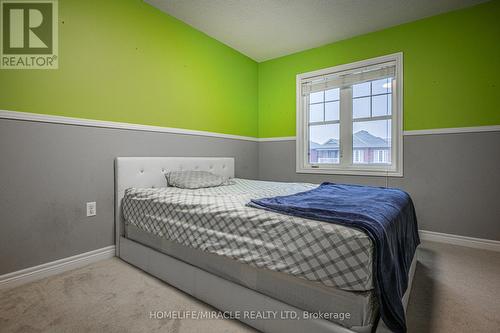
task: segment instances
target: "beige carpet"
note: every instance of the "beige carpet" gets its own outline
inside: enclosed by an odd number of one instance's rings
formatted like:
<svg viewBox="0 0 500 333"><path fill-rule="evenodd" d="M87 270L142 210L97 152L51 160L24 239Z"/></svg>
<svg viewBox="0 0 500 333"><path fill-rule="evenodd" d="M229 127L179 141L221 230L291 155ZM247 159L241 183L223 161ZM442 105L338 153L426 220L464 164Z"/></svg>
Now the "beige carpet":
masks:
<svg viewBox="0 0 500 333"><path fill-rule="evenodd" d="M96 263L82 268L12 289L0 291L0 332L254 332L251 328L233 320L150 319L150 311L209 311L214 309L115 258ZM419 259L408 311L409 332L500 332L500 253L491 252L434 243L425 243L419 253Z"/></svg>
<svg viewBox="0 0 500 333"><path fill-rule="evenodd" d="M419 260L408 308L408 322L409 332L480 333L500 332L500 252L485 251L457 246L427 242L419 250L418 256Z"/></svg>

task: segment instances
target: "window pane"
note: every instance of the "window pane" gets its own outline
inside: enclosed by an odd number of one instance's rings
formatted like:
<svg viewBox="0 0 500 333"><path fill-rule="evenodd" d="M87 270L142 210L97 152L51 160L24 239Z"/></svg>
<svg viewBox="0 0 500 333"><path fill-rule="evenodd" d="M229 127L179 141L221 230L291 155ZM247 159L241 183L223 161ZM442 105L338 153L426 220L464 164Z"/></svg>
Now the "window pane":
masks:
<svg viewBox="0 0 500 333"><path fill-rule="evenodd" d="M359 98L353 99L353 118L359 118L370 117L370 97L366 97L364 98Z"/></svg>
<svg viewBox="0 0 500 333"><path fill-rule="evenodd" d="M364 82L366 83L357 84L353 85L353 97L369 96L370 94L370 82Z"/></svg>
<svg viewBox="0 0 500 333"><path fill-rule="evenodd" d="M339 163L339 124L330 124L326 125L313 125L309 126L309 162L313 164L335 164Z"/></svg>
<svg viewBox="0 0 500 333"><path fill-rule="evenodd" d="M391 92L392 84L392 80L391 78L388 78L384 79L372 81L372 94L382 94L389 93Z"/></svg>
<svg viewBox="0 0 500 333"><path fill-rule="evenodd" d="M325 93L325 101L330 101L339 100L339 96L340 90L339 88L335 88L335 89L326 90Z"/></svg>
<svg viewBox="0 0 500 333"><path fill-rule="evenodd" d="M331 102L325 103L325 121L328 121L339 120L339 102L337 101L335 102Z"/></svg>
<svg viewBox="0 0 500 333"><path fill-rule="evenodd" d="M316 104L310 105L309 110L310 111L309 118L309 122L317 122L324 121L323 116L324 118L324 114L323 110L324 104L322 103L318 104Z"/></svg>
<svg viewBox="0 0 500 333"><path fill-rule="evenodd" d="M392 120L378 120L374 121L353 122L353 163L358 164L371 164L375 163L382 164L391 164L391 124Z"/></svg>
<svg viewBox="0 0 500 333"><path fill-rule="evenodd" d="M386 94L384 95L380 95L372 97L372 116L381 116L390 115L391 113L391 104L392 94Z"/></svg>
<svg viewBox="0 0 500 333"><path fill-rule="evenodd" d="M324 91L318 91L320 92L315 92L310 94L310 99L309 103L311 104L314 103L323 102L324 100Z"/></svg>

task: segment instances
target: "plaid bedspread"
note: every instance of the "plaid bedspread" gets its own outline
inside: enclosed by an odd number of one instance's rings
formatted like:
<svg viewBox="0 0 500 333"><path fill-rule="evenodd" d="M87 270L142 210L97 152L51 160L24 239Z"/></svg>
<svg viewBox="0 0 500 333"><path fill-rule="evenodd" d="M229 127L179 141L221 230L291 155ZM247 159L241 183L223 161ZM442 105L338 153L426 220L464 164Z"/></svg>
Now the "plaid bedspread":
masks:
<svg viewBox="0 0 500 333"><path fill-rule="evenodd" d="M310 281L318 282L330 287L353 291L373 290L372 275L373 245L370 239L364 232L344 226L285 215L245 206L252 199L292 194L312 189L318 186L313 184L268 182L240 179L234 179L234 184L220 187L190 190L171 187L163 188L127 188L122 204L125 223L134 225L140 229L196 249L231 258L245 264L288 274Z"/></svg>

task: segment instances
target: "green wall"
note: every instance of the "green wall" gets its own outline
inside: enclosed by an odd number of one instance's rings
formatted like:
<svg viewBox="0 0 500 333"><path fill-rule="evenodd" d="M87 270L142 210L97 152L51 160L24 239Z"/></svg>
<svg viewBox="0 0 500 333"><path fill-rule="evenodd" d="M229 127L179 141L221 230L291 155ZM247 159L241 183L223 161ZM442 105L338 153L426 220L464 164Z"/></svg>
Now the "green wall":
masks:
<svg viewBox="0 0 500 333"><path fill-rule="evenodd" d="M249 136L258 136L257 100L257 63L249 58L149 5L140 0L59 0L59 70L0 70L0 109L142 124L201 130Z"/></svg>
<svg viewBox="0 0 500 333"><path fill-rule="evenodd" d="M264 62L259 64L259 137L295 136L295 78L296 74L402 51L404 55L404 130L410 130L491 125L500 125L500 1L497 0L469 8L440 15L342 41Z"/></svg>
<svg viewBox="0 0 500 333"><path fill-rule="evenodd" d="M256 62L174 18L139 0L59 0L59 70L0 70L0 109L199 130L248 136L271 137L295 135L295 74L401 51L404 55L404 129L408 130L488 125L500 125L500 0L406 24L260 63Z"/></svg>

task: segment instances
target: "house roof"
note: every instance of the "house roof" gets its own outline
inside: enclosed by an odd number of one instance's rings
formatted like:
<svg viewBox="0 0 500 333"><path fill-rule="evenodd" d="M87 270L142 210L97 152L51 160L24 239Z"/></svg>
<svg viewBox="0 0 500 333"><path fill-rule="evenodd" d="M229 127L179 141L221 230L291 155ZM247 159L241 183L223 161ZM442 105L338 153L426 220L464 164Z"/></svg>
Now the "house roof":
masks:
<svg viewBox="0 0 500 333"><path fill-rule="evenodd" d="M353 148L390 148L390 143L386 140L382 138L375 136L364 130L354 133L353 138ZM321 144L314 142L310 142L310 149L324 150L329 149L339 149L339 140L332 138Z"/></svg>
<svg viewBox="0 0 500 333"><path fill-rule="evenodd" d="M354 148L363 148L378 147L382 148L382 147L386 148L390 146L388 141L382 138L375 136L364 130L357 132L353 135L353 144Z"/></svg>

